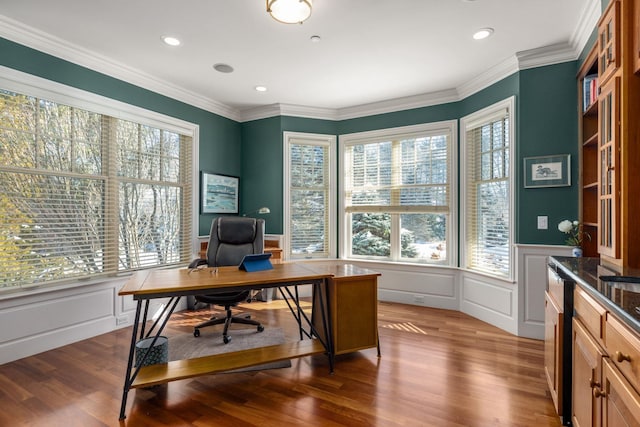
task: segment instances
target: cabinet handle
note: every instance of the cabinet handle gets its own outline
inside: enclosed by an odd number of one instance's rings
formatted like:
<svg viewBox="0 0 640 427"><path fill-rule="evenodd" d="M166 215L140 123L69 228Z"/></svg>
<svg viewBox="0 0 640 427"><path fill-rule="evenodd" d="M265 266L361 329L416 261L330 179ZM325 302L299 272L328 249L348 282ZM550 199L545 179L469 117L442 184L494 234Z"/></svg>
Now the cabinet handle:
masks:
<svg viewBox="0 0 640 427"><path fill-rule="evenodd" d="M631 362L631 356L626 354L621 353L620 351L615 351L616 361L620 363L624 361L626 361Z"/></svg>
<svg viewBox="0 0 640 427"><path fill-rule="evenodd" d="M590 382L590 388L593 388L600 387L600 383L595 381L594 379L590 379L589 384Z"/></svg>
<svg viewBox="0 0 640 427"><path fill-rule="evenodd" d="M594 387L596 388L593 388L592 394L594 398L606 397L606 393L602 391L599 387Z"/></svg>

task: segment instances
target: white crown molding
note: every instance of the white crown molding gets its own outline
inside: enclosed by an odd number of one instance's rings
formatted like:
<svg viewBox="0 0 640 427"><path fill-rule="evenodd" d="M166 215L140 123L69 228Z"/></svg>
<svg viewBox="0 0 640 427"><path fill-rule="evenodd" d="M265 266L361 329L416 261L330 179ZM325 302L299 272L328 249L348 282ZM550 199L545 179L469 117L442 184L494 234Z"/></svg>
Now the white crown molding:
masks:
<svg viewBox="0 0 640 427"><path fill-rule="evenodd" d="M515 53L518 63L518 69L522 70L560 63L575 60L580 52L576 52L575 48L568 43L561 43Z"/></svg>
<svg viewBox="0 0 640 427"><path fill-rule="evenodd" d="M337 114L337 110L333 109L314 107L286 104L273 104L269 105L257 107L242 111L240 115L240 122L246 122L277 116L288 116L308 118L330 120L338 120Z"/></svg>
<svg viewBox="0 0 640 427"><path fill-rule="evenodd" d="M76 45L4 16L0 14L0 36L7 39L95 71L124 81L160 94L233 120L239 121L239 111L219 102L186 90L164 80L160 79L136 69L117 62Z"/></svg>
<svg viewBox="0 0 640 427"><path fill-rule="evenodd" d="M425 107L459 101L482 90L520 70L554 64L574 60L578 57L592 33L601 14L600 0L589 0L581 14L578 25L569 42L547 46L520 52L457 87L436 92L416 95L338 109L282 104L274 104L241 111L214 100L186 90L171 83L102 56L23 24L0 15L0 36L43 52L177 100L238 122L251 121L280 115L329 120L344 120Z"/></svg>
<svg viewBox="0 0 640 427"><path fill-rule="evenodd" d="M458 101L460 98L456 89L449 89L441 91L404 97L350 107L342 108L337 110L337 120L344 120L394 112L454 102Z"/></svg>
<svg viewBox="0 0 640 427"><path fill-rule="evenodd" d="M280 104L272 104L263 106L256 107L242 111L240 115L240 122L245 122L263 119L281 115L281 111Z"/></svg>
<svg viewBox="0 0 640 427"><path fill-rule="evenodd" d="M601 0L589 0L580 16L578 23L575 30L570 39L570 43L578 53L579 56L591 36L599 20L602 13L602 9Z"/></svg>
<svg viewBox="0 0 640 427"><path fill-rule="evenodd" d="M518 71L518 65L516 57L513 56L492 67L483 73L475 77L469 81L457 87L458 94L461 100L474 94L492 85Z"/></svg>

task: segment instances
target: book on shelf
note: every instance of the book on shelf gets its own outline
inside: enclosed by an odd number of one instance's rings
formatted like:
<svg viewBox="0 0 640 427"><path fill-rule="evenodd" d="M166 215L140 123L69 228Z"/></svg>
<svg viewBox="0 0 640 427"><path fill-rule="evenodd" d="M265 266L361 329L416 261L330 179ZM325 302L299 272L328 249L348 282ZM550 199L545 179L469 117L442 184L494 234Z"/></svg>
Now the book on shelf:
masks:
<svg viewBox="0 0 640 427"><path fill-rule="evenodd" d="M583 83L583 112L586 112L592 104L593 105L597 101L598 89L598 81L597 74L594 74L585 76Z"/></svg>

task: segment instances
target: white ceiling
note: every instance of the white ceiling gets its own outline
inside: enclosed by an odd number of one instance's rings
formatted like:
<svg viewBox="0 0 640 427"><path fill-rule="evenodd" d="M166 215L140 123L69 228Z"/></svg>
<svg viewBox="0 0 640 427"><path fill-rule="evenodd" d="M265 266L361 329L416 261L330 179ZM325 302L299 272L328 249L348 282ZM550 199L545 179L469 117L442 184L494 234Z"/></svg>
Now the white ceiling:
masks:
<svg viewBox="0 0 640 427"><path fill-rule="evenodd" d="M548 52L549 63L576 58L590 34L600 11L599 0L314 0L312 16L302 24L280 24L265 13L265 0L0 0L0 36L41 50L145 87L231 117L275 104L338 110L428 94L458 94L479 76L495 74L497 68L522 56L524 52L539 52L543 58ZM483 27L495 28L494 36L481 41L472 40L472 33ZM184 43L179 47L168 47L160 41L162 35L174 35ZM236 70L230 75L213 70L215 63L227 63ZM264 85L269 89L262 94L254 90L255 85ZM321 43L310 42L311 35L321 36Z"/></svg>

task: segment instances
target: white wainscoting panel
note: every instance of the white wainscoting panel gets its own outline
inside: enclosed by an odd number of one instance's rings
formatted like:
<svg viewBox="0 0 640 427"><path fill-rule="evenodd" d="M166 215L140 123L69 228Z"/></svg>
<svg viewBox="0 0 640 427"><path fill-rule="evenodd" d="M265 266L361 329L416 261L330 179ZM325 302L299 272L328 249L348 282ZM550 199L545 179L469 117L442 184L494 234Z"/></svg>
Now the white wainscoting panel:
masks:
<svg viewBox="0 0 640 427"><path fill-rule="evenodd" d="M461 311L500 328L513 334L517 334L516 313L516 305L517 285L475 273L466 271L461 271L461 290L460 311Z"/></svg>
<svg viewBox="0 0 640 427"><path fill-rule="evenodd" d="M0 364L5 363L105 333L123 327L131 326L134 318L136 304L131 297L121 297L116 295L126 280L127 277L78 286L62 286L58 288L42 288L16 295L5 295L0 300L0 322L3 326L0 330ZM150 314L155 313L167 300L159 299L150 303ZM187 307L182 301L177 310Z"/></svg>
<svg viewBox="0 0 640 427"><path fill-rule="evenodd" d="M362 262L349 262L382 273L378 280L378 298L382 301L458 310L459 306L458 301L458 288L457 284L458 270L453 268L443 267L411 265L396 265L380 263Z"/></svg>
<svg viewBox="0 0 640 427"><path fill-rule="evenodd" d="M307 261L330 264L351 263L383 273L378 282L379 300L462 311L470 315L516 335L542 340L544 325L544 291L546 287L546 257L550 255L570 255L570 248L562 246L517 245L516 283L510 283L455 268L338 260ZM74 287L42 289L14 296L7 295L0 297L0 321L3 327L0 331L0 364L28 356L131 325L134 319L136 303L131 297L119 297L117 293L125 281L127 277ZM168 300L153 300L150 306L150 314L156 313ZM310 296L311 288L300 286L301 296ZM183 300L176 310L187 308Z"/></svg>
<svg viewBox="0 0 640 427"><path fill-rule="evenodd" d="M518 328L517 335L525 337L539 339L544 339L544 317L545 313L544 294L547 284L547 257L552 256L571 256L571 248L564 246L540 245L518 245L518 280L519 286L518 311Z"/></svg>

